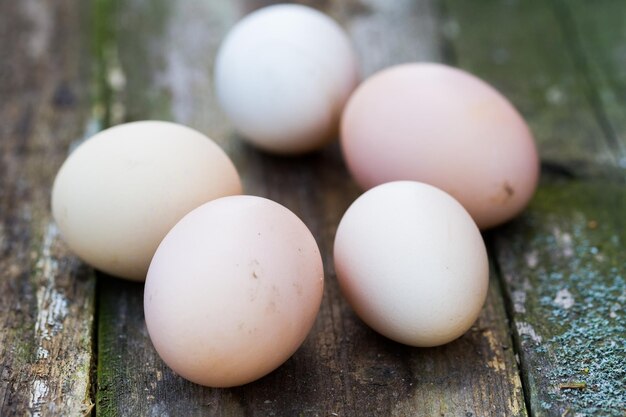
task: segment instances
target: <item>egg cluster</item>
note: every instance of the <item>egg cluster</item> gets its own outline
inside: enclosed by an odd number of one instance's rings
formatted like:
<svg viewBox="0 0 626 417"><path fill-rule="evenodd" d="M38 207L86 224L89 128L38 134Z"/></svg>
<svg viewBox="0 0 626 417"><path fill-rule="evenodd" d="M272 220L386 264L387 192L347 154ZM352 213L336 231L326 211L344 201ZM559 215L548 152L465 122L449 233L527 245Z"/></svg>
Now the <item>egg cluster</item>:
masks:
<svg viewBox="0 0 626 417"><path fill-rule="evenodd" d="M480 313L488 290L489 261L480 231L503 223L521 212L531 199L538 181L538 156L531 132L515 108L495 89L469 73L436 63L410 63L383 70L358 85L358 60L346 33L332 20L318 11L299 5L276 5L259 10L240 20L223 41L215 63L215 87L222 108L243 138L264 151L292 155L319 149L338 135L348 170L365 192L349 207L337 228L334 249L335 272L343 294L360 318L378 332L398 342L414 346L433 346L450 342L468 330ZM144 306L148 333L159 355L175 372L196 383L218 388L246 384L276 369L298 349L313 326L322 299L324 280L322 260L315 239L304 223L287 208L264 198L244 195L238 173L228 156L211 139L192 129L168 122L142 121L112 127L85 141L69 156L56 177L52 193L52 212L65 242L81 259L99 270L130 280L145 281Z"/></svg>

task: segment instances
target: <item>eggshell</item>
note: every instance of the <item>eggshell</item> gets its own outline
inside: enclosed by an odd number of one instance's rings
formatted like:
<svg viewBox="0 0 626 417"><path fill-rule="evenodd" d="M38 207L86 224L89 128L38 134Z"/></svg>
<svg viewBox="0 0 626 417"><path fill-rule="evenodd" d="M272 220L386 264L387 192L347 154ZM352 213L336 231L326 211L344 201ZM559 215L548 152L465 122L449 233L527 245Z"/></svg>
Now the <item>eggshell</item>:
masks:
<svg viewBox="0 0 626 417"><path fill-rule="evenodd" d="M348 38L340 26L327 16L309 7L291 4L281 4L260 9L242 19L228 34L220 48L215 63L215 84L218 99L223 109L240 133L252 144L267 151L282 154L298 154L319 148L337 136L339 118L345 102L357 83L357 65L354 51Z"/></svg>
<svg viewBox="0 0 626 417"><path fill-rule="evenodd" d="M225 153L211 140L197 131L173 123L154 121L144 121L120 125L100 132L82 144L70 155L61 168L55 180L52 192L52 213L64 240L77 255L92 266L113 275L133 280L143 281L152 257L159 243L172 226L187 213L203 203L219 197L241 193L241 183L235 168Z"/></svg>
<svg viewBox="0 0 626 417"><path fill-rule="evenodd" d="M263 198L248 196L235 196L218 199L203 205L185 216L167 235L159 247L150 266L144 292L145 317L151 340L162 359L178 374L196 383L214 387L227 387L245 384L266 375L287 360L303 342L313 324L321 302L323 287L323 266L319 250L311 233L298 217L281 205Z"/></svg>
<svg viewBox="0 0 626 417"><path fill-rule="evenodd" d="M400 181L383 184L367 191L350 206L339 224L335 239L334 254L335 268L341 289L353 309L370 327L387 337L404 344L424 347L440 345L456 339L468 330L478 317L487 294L489 269L486 250L479 230L465 209L451 196L433 186L410 181Z"/></svg>
<svg viewBox="0 0 626 417"><path fill-rule="evenodd" d="M383 71L366 80L354 93L346 106L341 125L341 144L348 167L357 182L365 189L390 181L401 180L414 180L431 184L448 192L461 202L482 230L497 225L512 218L522 211L531 199L537 184L539 173L539 161L533 137L525 122L512 105L492 87L469 73L441 64L402 64Z"/></svg>

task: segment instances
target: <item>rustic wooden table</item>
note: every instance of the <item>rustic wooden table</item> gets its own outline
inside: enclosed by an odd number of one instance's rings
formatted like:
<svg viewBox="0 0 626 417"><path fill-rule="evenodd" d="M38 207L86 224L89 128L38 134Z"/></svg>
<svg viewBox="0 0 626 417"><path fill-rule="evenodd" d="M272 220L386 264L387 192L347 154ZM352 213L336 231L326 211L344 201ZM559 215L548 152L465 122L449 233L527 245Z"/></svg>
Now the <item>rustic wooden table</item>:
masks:
<svg viewBox="0 0 626 417"><path fill-rule="evenodd" d="M310 156L288 159L264 155L242 143L215 104L211 71L216 48L228 28L245 13L272 2L259 0L124 0L1 0L0 5L0 415L217 416L626 416L626 251L626 93L626 1L616 0L331 0L306 2L338 19L355 41L365 76L391 64L415 60L444 61L472 71L501 89L525 115L536 135L543 162L542 184L530 208L518 220L485 234L492 261L491 290L480 319L464 337L441 348L419 349L398 345L372 332L356 318L339 293L331 258L332 241L340 216L360 192L346 172L337 144ZM142 310L142 286L99 274L75 259L60 239L49 212L50 185L58 168L75 143L108 125L136 119L167 119L194 126L219 142L239 167L247 193L270 197L295 211L315 233L325 262L327 283L320 315L306 343L285 365L261 380L237 389L205 389L177 377L159 360L147 336Z"/></svg>

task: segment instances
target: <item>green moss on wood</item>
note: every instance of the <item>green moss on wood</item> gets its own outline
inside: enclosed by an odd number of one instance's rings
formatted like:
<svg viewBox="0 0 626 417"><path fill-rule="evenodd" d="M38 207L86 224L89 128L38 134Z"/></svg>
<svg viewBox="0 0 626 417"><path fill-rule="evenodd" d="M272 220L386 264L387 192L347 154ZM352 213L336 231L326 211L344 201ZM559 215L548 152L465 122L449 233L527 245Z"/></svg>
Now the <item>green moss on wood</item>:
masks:
<svg viewBox="0 0 626 417"><path fill-rule="evenodd" d="M529 210L522 218L498 232L496 254L507 284L523 368L530 396L532 415L559 415L568 411L574 414L622 416L626 397L626 346L624 342L626 315L626 255L622 249L626 238L626 190L623 186L599 183L559 183L542 186ZM562 390L562 385L584 384L584 388Z"/></svg>

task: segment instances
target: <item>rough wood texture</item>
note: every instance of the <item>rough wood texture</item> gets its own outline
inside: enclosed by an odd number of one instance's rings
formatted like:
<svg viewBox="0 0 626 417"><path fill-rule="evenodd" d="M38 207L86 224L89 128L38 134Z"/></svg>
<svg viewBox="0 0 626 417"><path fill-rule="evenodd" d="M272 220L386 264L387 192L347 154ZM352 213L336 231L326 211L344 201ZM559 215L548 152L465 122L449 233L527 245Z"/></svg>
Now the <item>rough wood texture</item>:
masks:
<svg viewBox="0 0 626 417"><path fill-rule="evenodd" d="M496 240L497 254L507 286L512 307L516 333L531 411L534 416L590 415L623 416L626 409L626 311L626 255L622 249L626 238L626 191L623 186L598 183L558 183L543 186L526 215L503 230Z"/></svg>
<svg viewBox="0 0 626 417"><path fill-rule="evenodd" d="M544 181L532 205L518 221L493 232L495 260L503 276L516 336L516 348L520 356L526 397L532 416L624 415L626 401L625 336L623 305L626 296L623 276L626 264L621 246L624 239L624 186L623 137L624 117L624 69L618 65L623 61L626 41L621 23L626 19L626 8L623 2L584 3L555 0L551 2L517 2L503 1L467 2L447 0L448 29L446 34L453 55L458 63L497 85L524 112L537 136L545 166ZM570 180L584 177L604 178L610 182L588 184ZM481 20L482 28L476 29L477 18Z"/></svg>
<svg viewBox="0 0 626 417"><path fill-rule="evenodd" d="M213 390L188 383L171 372L159 359L148 340L143 318L142 286L104 277L100 281L99 352L97 410L101 415L320 415L359 416L370 415L435 415L439 416L480 415L526 416L526 412L498 281L493 279L489 300L477 325L458 341L437 349L414 349L396 344L376 335L357 319L340 295L332 267L331 251L335 230L342 214L359 192L345 171L337 145L307 157L290 159L271 157L244 145L224 119L213 98L211 74L212 58L224 31L244 13L269 2L193 1L184 3L125 1L109 20L118 26L117 58L110 58L125 81L125 88L111 94L119 116L125 119L166 118L188 124L206 132L223 145L241 171L247 193L270 197L290 208L304 220L317 238L325 262L327 282L321 312L312 333L300 350L283 366L262 380L237 389ZM365 74L394 63L418 59L440 59L435 30L435 8L431 2L364 0L318 2L332 15L339 19L350 31L363 58Z"/></svg>
<svg viewBox="0 0 626 417"><path fill-rule="evenodd" d="M83 2L71 0L48 2L29 1L0 1L0 339L0 416L47 416L88 414L92 406L91 398L92 326L93 321L95 280L91 271L70 255L60 240L49 212L49 192L54 175L67 154L70 143L81 137L89 115L87 51L77 35L82 32Z"/></svg>
<svg viewBox="0 0 626 417"><path fill-rule="evenodd" d="M573 1L353 0L301 1L323 9L341 22L353 38L366 75L390 64L416 60L446 60L471 70L500 88L524 112L537 136L545 168L542 187L528 211L517 220L486 235L494 264L489 299L477 324L460 340L437 349L414 349L388 341L361 324L340 295L332 266L332 241L340 217L359 192L347 174L336 144L310 156L292 159L272 157L245 146L219 110L214 98L211 74L214 54L223 34L242 15L273 0L190 0L185 2L129 0L0 1L0 415L83 415L93 411L91 393L96 393L97 414L110 415L284 415L395 416L415 415L572 416L600 415L623 416L626 402L625 241L626 96L626 3L617 0ZM142 285L99 276L97 385L93 379L95 284L94 273L67 252L49 215L49 191L55 173L74 142L99 126L90 115L109 124L148 118L176 120L206 132L224 147L240 169L247 192L272 198L293 210L308 224L319 242L326 268L326 287L321 313L307 342L284 366L260 381L236 389L216 390L196 386L176 376L160 361L149 341L143 318ZM520 356L522 380L518 376L515 352ZM86 42L94 41L93 61ZM99 86L90 98L91 85Z"/></svg>

